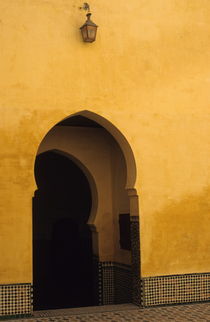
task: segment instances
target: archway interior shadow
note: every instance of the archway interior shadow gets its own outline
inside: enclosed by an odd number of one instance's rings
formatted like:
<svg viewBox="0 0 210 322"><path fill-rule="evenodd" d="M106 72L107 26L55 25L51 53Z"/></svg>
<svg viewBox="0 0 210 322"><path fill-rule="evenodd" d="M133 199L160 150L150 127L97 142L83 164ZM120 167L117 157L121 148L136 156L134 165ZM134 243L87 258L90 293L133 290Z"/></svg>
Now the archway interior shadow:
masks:
<svg viewBox="0 0 210 322"><path fill-rule="evenodd" d="M86 306L93 305L93 279L92 256L92 244L91 233L87 224L90 213L92 203L90 186L86 177L80 168L71 160L67 157L51 151L40 154L37 156L35 164L35 176L38 188L33 199L33 262L34 304L34 310Z"/></svg>

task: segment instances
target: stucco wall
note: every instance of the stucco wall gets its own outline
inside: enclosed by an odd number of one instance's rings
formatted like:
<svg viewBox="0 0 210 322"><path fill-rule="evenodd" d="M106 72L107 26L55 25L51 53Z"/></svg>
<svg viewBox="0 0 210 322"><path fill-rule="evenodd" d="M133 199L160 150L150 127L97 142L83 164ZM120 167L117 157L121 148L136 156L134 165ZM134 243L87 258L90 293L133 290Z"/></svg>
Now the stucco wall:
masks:
<svg viewBox="0 0 210 322"><path fill-rule="evenodd" d="M111 122L125 135L133 150L136 160L138 173L136 187L140 197L141 243L141 269L144 276L210 271L209 247L210 243L209 226L210 222L209 209L209 174L208 170L209 152L209 68L210 0L188 0L184 1L170 0L127 1L121 0L114 2L92 0L90 4L93 12L93 20L99 25L97 41L91 44L82 43L79 28L85 20L85 13L77 8L83 4L79 0L0 1L0 39L1 45L0 58L1 158L0 207L1 211L0 222L0 283L31 282L31 200L35 187L33 167L38 147L44 135L59 121L75 112L86 109L99 114Z"/></svg>

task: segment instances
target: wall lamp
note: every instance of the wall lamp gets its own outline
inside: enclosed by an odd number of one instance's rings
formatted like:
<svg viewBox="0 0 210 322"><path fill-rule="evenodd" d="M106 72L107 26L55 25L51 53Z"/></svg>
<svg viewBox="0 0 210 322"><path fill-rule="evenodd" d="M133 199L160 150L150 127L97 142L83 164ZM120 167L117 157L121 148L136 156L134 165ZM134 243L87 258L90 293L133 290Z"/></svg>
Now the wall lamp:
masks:
<svg viewBox="0 0 210 322"><path fill-rule="evenodd" d="M80 28L82 34L82 37L84 42L94 42L96 38L96 35L98 26L90 19L91 15L90 11L90 7L88 3L84 3L83 5L84 6L79 8L88 11L87 15L86 13L87 19L86 21Z"/></svg>

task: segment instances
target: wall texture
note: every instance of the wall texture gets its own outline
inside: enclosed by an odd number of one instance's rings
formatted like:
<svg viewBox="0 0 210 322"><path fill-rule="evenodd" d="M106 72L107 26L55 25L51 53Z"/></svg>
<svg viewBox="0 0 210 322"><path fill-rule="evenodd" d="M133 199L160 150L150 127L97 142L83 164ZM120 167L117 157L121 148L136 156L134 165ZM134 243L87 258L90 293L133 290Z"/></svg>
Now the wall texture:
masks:
<svg viewBox="0 0 210 322"><path fill-rule="evenodd" d="M89 110L103 116L112 123L123 133L130 144L135 155L138 173L136 187L140 200L141 271L143 277L175 274L209 272L210 268L209 250L210 246L209 183L208 163L209 159L209 107L210 99L209 90L210 78L209 74L210 62L209 40L210 28L210 0L133 0L131 3L123 0L113 2L92 0L90 4L93 12L93 21L99 25L97 41L91 44L86 44L82 42L79 30L85 19L85 12L79 9L83 2L77 0L36 0L0 1L0 40L1 44L0 59L1 156L0 209L0 283L30 283L32 279L31 204L33 193L36 188L33 170L35 157L40 143L47 132L58 122L73 113L83 110Z"/></svg>

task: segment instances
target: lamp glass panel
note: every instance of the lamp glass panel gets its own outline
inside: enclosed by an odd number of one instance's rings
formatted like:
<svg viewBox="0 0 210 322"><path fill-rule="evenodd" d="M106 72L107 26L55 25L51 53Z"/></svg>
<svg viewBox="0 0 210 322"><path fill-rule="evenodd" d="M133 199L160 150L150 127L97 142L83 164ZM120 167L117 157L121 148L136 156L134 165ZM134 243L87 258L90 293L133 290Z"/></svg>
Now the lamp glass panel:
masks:
<svg viewBox="0 0 210 322"><path fill-rule="evenodd" d="M85 26L81 29L82 33L82 36L84 41L86 41L88 37L87 26Z"/></svg>
<svg viewBox="0 0 210 322"><path fill-rule="evenodd" d="M88 38L93 41L95 40L96 34L96 27L92 26L88 26Z"/></svg>

